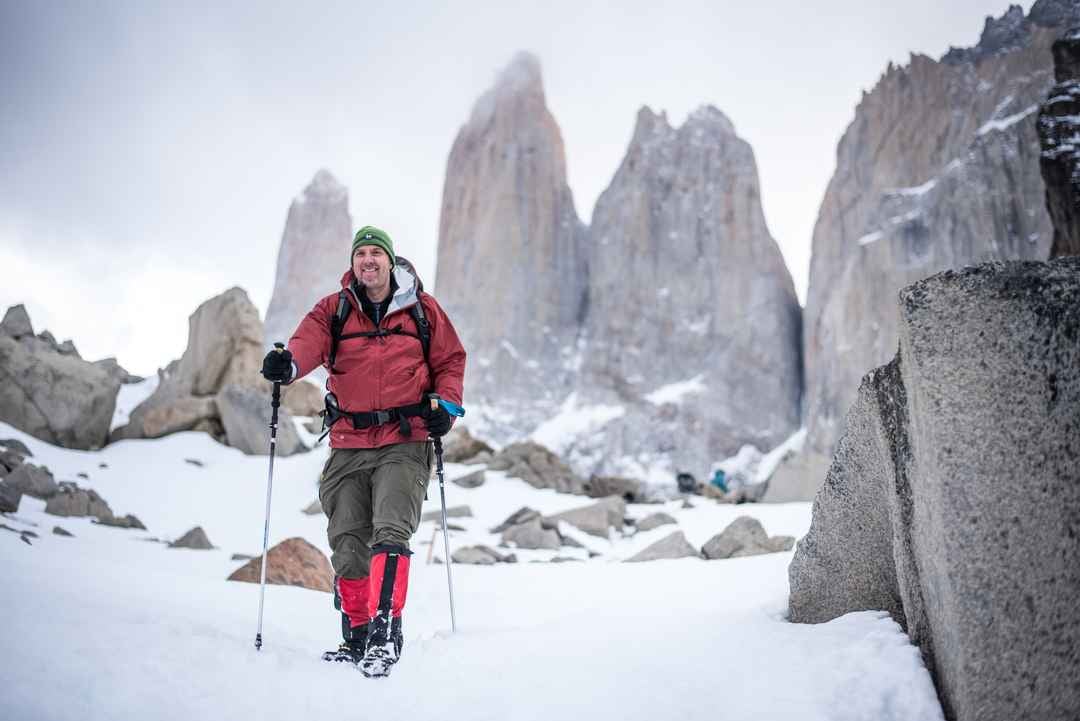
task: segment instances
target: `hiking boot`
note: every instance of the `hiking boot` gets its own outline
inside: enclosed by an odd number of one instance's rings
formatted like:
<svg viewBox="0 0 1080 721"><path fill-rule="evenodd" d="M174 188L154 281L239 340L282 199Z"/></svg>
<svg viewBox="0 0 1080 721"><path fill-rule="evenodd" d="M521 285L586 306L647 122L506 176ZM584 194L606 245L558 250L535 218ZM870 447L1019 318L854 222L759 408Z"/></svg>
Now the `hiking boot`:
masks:
<svg viewBox="0 0 1080 721"><path fill-rule="evenodd" d="M357 665L362 661L365 655L365 642L343 641L337 649L328 651L322 655L322 660L327 662L346 663Z"/></svg>

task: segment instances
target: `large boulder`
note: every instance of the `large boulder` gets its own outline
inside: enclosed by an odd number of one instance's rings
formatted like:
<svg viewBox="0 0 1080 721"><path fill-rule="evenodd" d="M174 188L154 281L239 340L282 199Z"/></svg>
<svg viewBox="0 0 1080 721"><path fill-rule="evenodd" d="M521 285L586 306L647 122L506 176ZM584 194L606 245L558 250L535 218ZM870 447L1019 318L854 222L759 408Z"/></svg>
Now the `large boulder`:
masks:
<svg viewBox="0 0 1080 721"><path fill-rule="evenodd" d="M342 273L349 267L349 250L352 238L352 222L348 207L348 191L328 170L320 169L304 190L290 205L278 253L273 292L267 309L265 326L267 345L276 342L286 343L302 319L322 297L337 290Z"/></svg>
<svg viewBox="0 0 1080 721"><path fill-rule="evenodd" d="M4 480L0 480L0 512L11 513L17 512L23 494L21 490Z"/></svg>
<svg viewBox="0 0 1080 721"><path fill-rule="evenodd" d="M512 443L495 455L488 463L489 470L505 471L508 476L519 478L536 488L550 488L560 492L582 494L584 490L584 481L571 470L559 457L543 446L533 441Z"/></svg>
<svg viewBox="0 0 1080 721"><path fill-rule="evenodd" d="M443 460L448 463L469 463L478 456L485 454L484 458L489 458L494 452L491 446L483 441L472 436L466 427L460 426L452 429L443 439Z"/></svg>
<svg viewBox="0 0 1080 721"><path fill-rule="evenodd" d="M1046 189L1046 206L1054 226L1054 240L1051 249L1051 256L1080 255L1080 144L1077 140L1080 136L1080 26L1068 32L1052 45L1056 83L1050 90L1038 117L1038 130L1041 146L1040 168Z"/></svg>
<svg viewBox="0 0 1080 721"><path fill-rule="evenodd" d="M1051 47L1070 23L1080 20L1080 6L1073 0L1037 0L1027 16L1015 5L999 19L988 19L978 46L952 50L940 60L914 53L906 65L889 64L873 89L864 94L837 148L835 172L824 196L813 234L811 264L804 319L806 449L830 457L861 378L873 368L888 362L895 352L900 332L893 298L901 288L942 270L995 259L1045 260L1054 240L1051 219L1045 211L1037 123L1038 109L1053 83Z"/></svg>
<svg viewBox="0 0 1080 721"><path fill-rule="evenodd" d="M790 569L790 615L795 622L823 622L852 611L881 608L893 615L920 648L937 687L947 719L1072 718L1080 704L1080 608L1075 600L1080 578L1080 394L1080 258L1061 258L1048 263L998 262L942 273L903 289L900 295L900 351L894 362L869 374L861 385L822 490L815 502L811 530L799 544Z"/></svg>
<svg viewBox="0 0 1080 721"><path fill-rule="evenodd" d="M328 558L317 548L302 538L297 537L288 539L270 548L267 554L266 582L270 584L297 586L328 593L332 592L334 573ZM249 561L230 575L227 580L254 583L259 583L262 569L262 556Z"/></svg>
<svg viewBox="0 0 1080 721"><path fill-rule="evenodd" d="M652 544L630 558L626 559L626 562L638 562L689 557L700 557L699 552L688 542L683 531L675 531L664 538Z"/></svg>
<svg viewBox="0 0 1080 721"><path fill-rule="evenodd" d="M159 373L160 381L153 394L131 412L129 424L114 432L113 438L152 438L187 430L207 432L217 439L251 454L266 455L269 451L269 416L272 385L261 377L263 328L256 308L242 289L235 287L201 304L189 318L188 344L183 356ZM283 455L307 449L301 444L285 402L279 411L278 452ZM296 406L308 410L313 403L311 390L302 388L294 391ZM289 398L290 390L283 389L283 398Z"/></svg>
<svg viewBox="0 0 1080 721"><path fill-rule="evenodd" d="M16 306L8 310L0 327L0 369L3 373L3 381L0 385L0 420L49 443L69 448L85 450L99 449L106 444L120 384L105 371L71 353L62 352L57 344L34 336L24 308Z"/></svg>
<svg viewBox="0 0 1080 721"><path fill-rule="evenodd" d="M221 390L216 400L228 444L250 455L263 455L268 453L270 433L269 428L272 410L269 396L257 388L230 385ZM280 411L276 436L276 455L285 456L307 450L301 441L289 414Z"/></svg>
<svg viewBox="0 0 1080 721"><path fill-rule="evenodd" d="M662 512L657 512L649 515L636 522L635 527L639 532L649 531L661 526L677 524L677 520L669 514Z"/></svg>
<svg viewBox="0 0 1080 721"><path fill-rule="evenodd" d="M182 548L198 550L212 550L214 547L210 541L205 531L200 525L189 530L179 538L168 544L170 548Z"/></svg>

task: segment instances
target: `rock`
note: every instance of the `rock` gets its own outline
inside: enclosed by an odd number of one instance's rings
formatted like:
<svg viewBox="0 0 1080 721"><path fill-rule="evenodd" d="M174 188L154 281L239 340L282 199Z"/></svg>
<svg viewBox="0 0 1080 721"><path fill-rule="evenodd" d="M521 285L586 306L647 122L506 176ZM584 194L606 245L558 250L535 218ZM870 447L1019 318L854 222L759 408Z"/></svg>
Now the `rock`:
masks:
<svg viewBox="0 0 1080 721"><path fill-rule="evenodd" d="M620 530L624 523L626 504L620 496L613 496L601 500L592 505L555 514L545 519L550 523L555 524L560 521L564 521L586 533L603 538L608 538L610 529Z"/></svg>
<svg viewBox="0 0 1080 721"><path fill-rule="evenodd" d="M0 447L12 452L16 453L24 457L33 457L33 454L25 444L16 439L0 439Z"/></svg>
<svg viewBox="0 0 1080 721"><path fill-rule="evenodd" d="M583 494L584 482L564 463L552 452L538 443L527 441L510 444L494 456L488 464L488 469L506 472L508 476L519 478L536 488L552 488L560 492Z"/></svg>
<svg viewBox="0 0 1080 721"><path fill-rule="evenodd" d="M769 537L758 520L749 516L739 516L720 533L712 537L702 548L702 554L707 559L722 559L741 556L754 555L770 552Z"/></svg>
<svg viewBox="0 0 1080 721"><path fill-rule="evenodd" d="M465 427L454 427L444 438L443 443L444 449L443 456L446 463L467 463L482 453L489 456L495 452L487 443L473 437Z"/></svg>
<svg viewBox="0 0 1080 721"><path fill-rule="evenodd" d="M647 466L653 459L677 456L684 467L707 469L714 459L728 456L745 443L771 448L786 439L799 426L801 313L791 277L778 246L768 231L760 201L760 186L753 151L722 111L708 105L695 110L681 127L671 127L665 114L641 108L625 158L593 209L588 262L588 306L582 334L589 339L575 387L577 403L623 410L600 429L583 435L562 451L575 465L597 473L610 472L614 459L635 458Z"/></svg>
<svg viewBox="0 0 1080 721"><path fill-rule="evenodd" d="M1060 683L1075 671L1080 647L1080 608L1075 601L1080 582L1080 549L1073 531L1080 523L1080 258L1068 257L1045 263L997 262L941 273L904 289L900 295L900 350L893 362L866 375L852 407L823 488L815 501L811 530L799 543L790 570L790 616L794 622L822 622L856 610L885 609L904 627L921 652L936 685L946 719L1070 718L1080 705L1080 685ZM1002 478L1023 479L1023 490L1009 492Z"/></svg>
<svg viewBox="0 0 1080 721"><path fill-rule="evenodd" d="M489 533L502 533L512 527L526 523L534 519L539 519L542 515L537 511L528 507L522 507L516 511L501 523L493 528L489 529Z"/></svg>
<svg viewBox="0 0 1080 721"><path fill-rule="evenodd" d="M542 527L540 518L537 516L526 522L508 528L502 534L502 541L522 549L546 549L557 550L561 545L559 533L554 530L546 530Z"/></svg>
<svg viewBox="0 0 1080 721"><path fill-rule="evenodd" d="M349 253L353 229L348 207L348 191L330 172L321 168L301 194L291 202L279 248L273 291L266 314L266 342L268 347L275 341L286 343L306 313L324 296L339 289L340 277L350 266Z"/></svg>
<svg viewBox="0 0 1080 721"><path fill-rule="evenodd" d="M90 479L87 473L83 472L78 472L77 474L76 472L76 477L86 480Z"/></svg>
<svg viewBox="0 0 1080 721"><path fill-rule="evenodd" d="M874 367L889 362L900 338L895 302L899 289L942 270L994 259L1047 259L1054 230L1044 207L1036 111L1048 91L1052 60L1051 47L1067 25L1045 26L1077 15L1076 3L1060 3L1061 13L1043 10L1059 0L1035 3L1017 36L1022 42L1001 41L1013 35L999 28L1017 23L1015 9L990 24L978 51L949 54L940 62L916 53L904 67L890 64L876 85L861 101L837 149L837 163L815 226L804 325L807 449L830 458L847 409L853 404L860 379Z"/></svg>
<svg viewBox="0 0 1080 721"><path fill-rule="evenodd" d="M779 535L777 536L771 536L766 544L767 552L784 552L789 551L794 547L796 539L793 536Z"/></svg>
<svg viewBox="0 0 1080 721"><path fill-rule="evenodd" d="M74 537L74 535L65 529L59 526L53 526L52 533L59 536L66 537Z"/></svg>
<svg viewBox="0 0 1080 721"><path fill-rule="evenodd" d="M305 380L300 380L282 388L282 408L287 411L290 415L300 417L311 417L316 416L325 408L324 392L320 386ZM320 417L317 422L321 425L322 420Z"/></svg>
<svg viewBox="0 0 1080 721"><path fill-rule="evenodd" d="M1054 229L1051 257L1080 254L1080 182L1080 148L1075 140L1080 136L1080 32L1074 31L1055 41L1052 47L1056 83L1050 90L1040 110L1037 125L1041 148L1040 167L1046 190L1046 204Z"/></svg>
<svg viewBox="0 0 1080 721"><path fill-rule="evenodd" d="M483 468L465 475L451 479L454 484L464 488L476 488L482 486L486 480Z"/></svg>
<svg viewBox="0 0 1080 721"><path fill-rule="evenodd" d="M23 304L18 304L8 308L0 324L0 335L6 335L17 340L22 337L34 335L32 324L27 311Z"/></svg>
<svg viewBox="0 0 1080 721"><path fill-rule="evenodd" d="M146 379L139 376L134 375L125 370L114 357L109 357L93 362L93 365L103 370L113 379L122 385L139 383Z"/></svg>
<svg viewBox="0 0 1080 721"><path fill-rule="evenodd" d="M301 511L306 515L317 515L323 513L321 502L317 498Z"/></svg>
<svg viewBox="0 0 1080 721"><path fill-rule="evenodd" d="M691 509L695 508L694 504L688 499L684 499L680 507L683 509Z"/></svg>
<svg viewBox="0 0 1080 721"><path fill-rule="evenodd" d="M574 345L586 299L586 231L577 215L567 180L564 147L559 129L546 105L539 61L532 55L520 52L498 76L494 86L475 103L469 121L460 129L448 157L441 212L437 264L439 296L470 355L465 382L472 402L515 411L524 425L536 425L564 394L572 372L565 361ZM476 260L484 259L484 284L475 282ZM492 418L510 417L497 411Z"/></svg>
<svg viewBox="0 0 1080 721"><path fill-rule="evenodd" d="M676 531L652 544L630 558L626 559L626 562L637 562L690 557L698 557L699 553L687 540L683 531Z"/></svg>
<svg viewBox="0 0 1080 721"><path fill-rule="evenodd" d="M114 516L108 517L93 521L95 523L108 526L128 529L147 530L145 525L133 514L128 514L122 517Z"/></svg>
<svg viewBox="0 0 1080 721"><path fill-rule="evenodd" d="M452 562L461 564L484 565L493 565L499 561L493 550L483 546L472 546L458 549L451 554Z"/></svg>
<svg viewBox="0 0 1080 721"><path fill-rule="evenodd" d="M46 505L45 512L54 515L64 517L93 517L99 520L113 519L113 512L105 500L92 489L81 489L76 484L68 482L60 482L57 493L48 498Z"/></svg>
<svg viewBox="0 0 1080 721"><path fill-rule="evenodd" d="M450 507L446 511L447 518L461 518L472 517L473 515L470 507L466 505ZM421 521L441 521L441 509L438 509L422 514Z"/></svg>
<svg viewBox="0 0 1080 721"><path fill-rule="evenodd" d="M639 532L643 532L651 530L664 525L677 524L677 520L669 514L661 512L656 512L645 517L636 523L636 527Z"/></svg>
<svg viewBox="0 0 1080 721"><path fill-rule="evenodd" d="M782 461L767 482L760 502L779 503L812 501L822 484L829 466L829 458L822 454L805 448L803 451Z"/></svg>
<svg viewBox="0 0 1080 721"><path fill-rule="evenodd" d="M269 451L269 425L272 411L269 396L258 389L234 385L225 387L218 395L216 401L229 445L238 449L249 455L267 455ZM280 409L276 442L276 455L285 456L308 450L301 441L289 414Z"/></svg>
<svg viewBox="0 0 1080 721"><path fill-rule="evenodd" d="M633 479L611 476L600 476L593 474L584 485L583 490L586 495L595 498L603 498L614 495L620 496L629 503L642 502L642 482Z"/></svg>
<svg viewBox="0 0 1080 721"><path fill-rule="evenodd" d="M11 332L0 333L0 367L6 371L6 381L0 385L0 420L44 441L67 448L89 450L101 448L107 441L119 386L106 372L74 355L63 354L51 345L29 334L14 336L26 329L19 314L9 310Z"/></svg>
<svg viewBox="0 0 1080 721"><path fill-rule="evenodd" d="M202 468L205 464L201 460L197 459L189 458L184 458L184 462L197 467Z"/></svg>
<svg viewBox="0 0 1080 721"><path fill-rule="evenodd" d="M24 462L24 457L16 452L0 448L0 478L5 476Z"/></svg>
<svg viewBox="0 0 1080 721"><path fill-rule="evenodd" d="M270 584L296 586L331 593L333 589L333 579L334 573L328 558L317 548L302 538L297 537L288 539L270 548L267 554L266 582ZM251 560L230 575L227 580L254 583L259 583L262 566L262 556Z"/></svg>
<svg viewBox="0 0 1080 721"><path fill-rule="evenodd" d="M583 559L573 557L563 556L555 556L550 559L549 563L555 563L578 562L583 562Z"/></svg>
<svg viewBox="0 0 1080 721"><path fill-rule="evenodd" d="M183 548L199 550L210 550L214 548L201 526L196 526L169 544L169 548ZM241 579L234 579L231 575L228 580L243 580ZM272 564L268 566L268 572L272 568Z"/></svg>
<svg viewBox="0 0 1080 721"><path fill-rule="evenodd" d="M21 490L4 480L0 480L0 512L11 513L16 513L20 504L21 498L23 494Z"/></svg>
<svg viewBox="0 0 1080 721"><path fill-rule="evenodd" d="M233 553L230 558L231 561L246 561L255 558L254 556L248 554L238 553Z"/></svg>
<svg viewBox="0 0 1080 721"><path fill-rule="evenodd" d="M263 331L258 311L242 289L234 287L200 305L189 318L188 344L182 357L159 373L160 381L153 394L133 410L128 425L114 432L114 439L154 437L182 430L222 431L221 393L232 386L248 390L266 407L266 420L263 424L264 442L252 446L251 453L268 454L268 431L271 384L260 377L263 354ZM291 422L279 421L278 453L282 451L282 435L291 436L284 441L294 449L299 441ZM248 415L236 408L239 399L230 395L225 401L233 403L228 410L234 413L233 420ZM248 423L240 423L241 428L235 428L237 444L252 444L243 429ZM287 412L280 417L288 419Z"/></svg>
<svg viewBox="0 0 1080 721"><path fill-rule="evenodd" d="M48 467L40 466L29 463L24 463L14 468L6 477L7 484L25 494L40 499L46 500L56 495L60 489Z"/></svg>

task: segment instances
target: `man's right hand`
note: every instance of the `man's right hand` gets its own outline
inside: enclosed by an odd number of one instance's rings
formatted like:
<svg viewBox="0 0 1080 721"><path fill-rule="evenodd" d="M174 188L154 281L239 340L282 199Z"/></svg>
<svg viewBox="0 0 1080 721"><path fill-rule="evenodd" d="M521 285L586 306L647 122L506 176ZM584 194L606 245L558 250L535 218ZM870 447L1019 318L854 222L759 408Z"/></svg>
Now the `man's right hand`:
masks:
<svg viewBox="0 0 1080 721"><path fill-rule="evenodd" d="M292 376L292 353L286 349L273 349L265 356L261 373L263 377L272 382L288 383Z"/></svg>

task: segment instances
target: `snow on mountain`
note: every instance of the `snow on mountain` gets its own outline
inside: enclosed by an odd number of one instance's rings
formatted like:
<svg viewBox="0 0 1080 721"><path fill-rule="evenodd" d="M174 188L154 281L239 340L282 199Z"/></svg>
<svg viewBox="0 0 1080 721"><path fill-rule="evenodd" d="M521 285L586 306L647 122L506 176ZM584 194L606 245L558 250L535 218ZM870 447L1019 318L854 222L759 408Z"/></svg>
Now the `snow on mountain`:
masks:
<svg viewBox="0 0 1080 721"><path fill-rule="evenodd" d="M267 461L217 444L204 434L182 433L155 440L126 440L96 452L61 450L0 423L0 437L21 440L60 480L87 473L80 485L98 490L118 512L138 514L149 531L122 530L44 514L44 502L25 496L17 514L5 514L3 525L37 533L28 546L14 533L0 534L0 560L6 573L0 615L5 621L5 646L0 665L5 690L0 713L10 719L111 719L320 718L345 713L382 720L591 718L596 719L942 719L929 674L901 629L882 612L853 613L823 625L793 625L786 621L790 552L721 561L690 559L629 564L618 562L674 530L672 526L607 540L579 535L599 557L580 563L530 563L586 550L516 551L519 564L453 567L459 632L450 633L445 566L425 563L431 541L442 556L433 522L425 522L413 540L414 562L405 622L406 650L391 678L371 682L352 669L322 664L317 656L337 643L338 619L328 595L299 588L267 586L263 651L253 650L259 587L223 579L242 562L229 561L232 552L258 553L262 537ZM548 514L584 505L589 499L540 490L488 470L485 485L467 490L447 482L448 505L470 505L474 517L452 520L466 530L451 533L451 547L498 541L488 530L523 505ZM326 449L276 460L270 544L300 535L327 553L324 518L299 512L312 500ZM699 546L739 515L755 515L770 534L804 535L810 523L810 504L722 506L698 497L690 510L678 503L629 506L632 518L659 510L673 515L691 543ZM210 551L170 549L148 538L173 538L200 524L217 548ZM424 511L439 508L435 481ZM448 480L474 469L448 464ZM76 537L53 536L52 527L61 525Z"/></svg>

